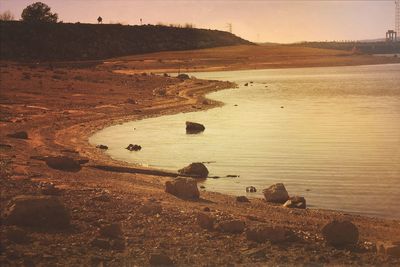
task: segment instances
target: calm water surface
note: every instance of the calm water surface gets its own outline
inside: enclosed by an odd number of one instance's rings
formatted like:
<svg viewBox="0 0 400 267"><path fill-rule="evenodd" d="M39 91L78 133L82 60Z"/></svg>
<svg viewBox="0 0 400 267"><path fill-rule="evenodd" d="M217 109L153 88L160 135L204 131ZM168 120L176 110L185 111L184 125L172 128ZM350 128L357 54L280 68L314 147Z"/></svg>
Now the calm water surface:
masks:
<svg viewBox="0 0 400 267"><path fill-rule="evenodd" d="M344 67L235 71L200 73L192 74L199 78L235 81L240 87L209 94L209 98L224 102L225 106L206 111L180 114L131 122L107 128L94 135L90 141L94 144L105 144L109 146L108 154L115 159L170 170L176 170L193 162L212 162L207 165L211 176L220 176L220 179L209 179L204 182L206 190L245 196L245 186L254 185L259 192L247 196L261 197L262 189L274 183L283 182L291 195L302 195L306 197L309 207L342 210L347 212L400 219L400 64L392 65ZM205 133L197 135L185 135L185 124L187 120L203 123L206 127ZM143 149L139 152L130 152L124 149L129 143L142 145ZM240 175L240 178L226 178L225 175ZM243 85L251 81L248 87Z"/></svg>

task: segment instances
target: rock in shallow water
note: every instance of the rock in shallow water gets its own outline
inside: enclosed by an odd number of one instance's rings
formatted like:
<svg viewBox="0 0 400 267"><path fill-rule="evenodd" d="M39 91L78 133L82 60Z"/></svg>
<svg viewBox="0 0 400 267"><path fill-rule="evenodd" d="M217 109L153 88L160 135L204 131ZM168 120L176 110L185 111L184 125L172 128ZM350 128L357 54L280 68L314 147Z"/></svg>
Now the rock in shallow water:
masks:
<svg viewBox="0 0 400 267"><path fill-rule="evenodd" d="M277 183L263 190L263 193L265 198L267 202L280 203L285 203L289 198L289 196L284 184L280 183Z"/></svg>
<svg viewBox="0 0 400 267"><path fill-rule="evenodd" d="M202 163L198 162L196 163L192 163L189 165L177 171L181 174L184 175L193 176L197 178L207 178L209 172L205 165Z"/></svg>
<svg viewBox="0 0 400 267"><path fill-rule="evenodd" d="M192 122L186 121L186 133L189 134L196 134L204 131L205 130L205 126L199 123Z"/></svg>

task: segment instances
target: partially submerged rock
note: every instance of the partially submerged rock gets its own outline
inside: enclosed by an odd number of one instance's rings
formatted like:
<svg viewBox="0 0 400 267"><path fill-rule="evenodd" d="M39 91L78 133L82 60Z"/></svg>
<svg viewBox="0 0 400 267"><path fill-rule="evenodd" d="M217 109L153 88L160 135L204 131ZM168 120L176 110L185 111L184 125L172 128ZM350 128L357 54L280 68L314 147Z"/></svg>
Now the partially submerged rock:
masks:
<svg viewBox="0 0 400 267"><path fill-rule="evenodd" d="M20 132L10 133L12 134L7 134L8 137L19 139L28 139L28 135L26 131L18 131Z"/></svg>
<svg viewBox="0 0 400 267"><path fill-rule="evenodd" d="M276 203L285 203L289 198L289 196L284 184L280 183L277 183L263 190L264 198L265 196L266 201Z"/></svg>
<svg viewBox="0 0 400 267"><path fill-rule="evenodd" d="M68 211L58 198L53 196L32 196L22 195L13 198L9 205L9 206L5 213L5 221L7 224L32 227L38 227L48 229L60 229L69 227L70 223L70 216Z"/></svg>
<svg viewBox="0 0 400 267"><path fill-rule="evenodd" d="M333 220L325 225L322 229L322 234L327 243L333 246L339 246L337 247L343 246L357 244L359 236L358 228L351 222L347 220Z"/></svg>
<svg viewBox="0 0 400 267"><path fill-rule="evenodd" d="M379 254L383 254L381 255L396 257L396 258L400 258L400 241L385 241L387 242L378 241L376 245L378 255Z"/></svg>
<svg viewBox="0 0 400 267"><path fill-rule="evenodd" d="M139 151L143 148L139 145L136 144L132 145L134 144L129 144L126 148L127 150L132 151Z"/></svg>
<svg viewBox="0 0 400 267"><path fill-rule="evenodd" d="M304 197L298 196L292 196L294 197L290 197L289 200L286 201L283 206L289 208L294 208L305 209L306 207L306 201Z"/></svg>
<svg viewBox="0 0 400 267"><path fill-rule="evenodd" d="M51 157L47 157L44 159L47 165L51 168L63 171L72 172L77 172L81 170L81 166L80 166L79 162L71 158L63 156L54 156L56 157L49 156Z"/></svg>
<svg viewBox="0 0 400 267"><path fill-rule="evenodd" d="M98 145L95 147L103 150L107 150L108 148L108 146L100 144L101 145Z"/></svg>
<svg viewBox="0 0 400 267"><path fill-rule="evenodd" d="M209 172L207 168L203 163L198 162L196 163L192 163L189 165L179 170L178 169L178 173L185 175L192 176L198 178L207 178Z"/></svg>
<svg viewBox="0 0 400 267"><path fill-rule="evenodd" d="M186 133L189 134L196 134L204 131L205 130L205 126L199 123L194 122L186 121Z"/></svg>
<svg viewBox="0 0 400 267"><path fill-rule="evenodd" d="M241 233L244 231L245 227L245 222L241 220L235 219L231 220L227 220L219 222L216 226L216 230L221 232L232 233L236 234L237 233Z"/></svg>
<svg viewBox="0 0 400 267"><path fill-rule="evenodd" d="M247 239L253 241L261 243L269 241L269 242L276 243L284 242L290 239L290 238L293 234L291 231L282 227L275 227L267 225L260 225L253 227L246 230L246 235Z"/></svg>
<svg viewBox="0 0 400 267"><path fill-rule="evenodd" d="M177 78L181 80L185 80L190 79L189 75L187 74L182 74L184 73L177 75Z"/></svg>
<svg viewBox="0 0 400 267"><path fill-rule="evenodd" d="M183 199L198 199L200 195L197 185L197 183L194 179L190 178L178 177L171 181L167 181L165 185L165 190L166 192L176 196Z"/></svg>
<svg viewBox="0 0 400 267"><path fill-rule="evenodd" d="M257 192L257 189L253 186L249 186L247 187L246 188L246 192L252 193Z"/></svg>

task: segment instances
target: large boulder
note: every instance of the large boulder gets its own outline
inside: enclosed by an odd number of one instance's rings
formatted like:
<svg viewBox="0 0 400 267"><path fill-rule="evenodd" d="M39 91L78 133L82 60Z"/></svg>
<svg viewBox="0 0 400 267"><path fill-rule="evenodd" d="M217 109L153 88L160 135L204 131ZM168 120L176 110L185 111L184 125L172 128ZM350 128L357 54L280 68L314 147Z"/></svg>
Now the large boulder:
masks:
<svg viewBox="0 0 400 267"><path fill-rule="evenodd" d="M283 206L289 208L294 208L305 209L306 207L306 201L304 197L298 196L292 196L294 197L290 197L290 199L285 202Z"/></svg>
<svg viewBox="0 0 400 267"><path fill-rule="evenodd" d="M356 244L358 241L359 235L358 228L351 222L347 220L333 220L325 225L322 229L322 234L327 243L333 246L337 246L337 247Z"/></svg>
<svg viewBox="0 0 400 267"><path fill-rule="evenodd" d="M45 160L46 164L51 168L63 171L72 172L77 172L81 170L81 166L80 166L79 162L71 158L63 156L49 156L51 157L46 157Z"/></svg>
<svg viewBox="0 0 400 267"><path fill-rule="evenodd" d="M179 170L178 169L178 173L185 175L192 176L198 178L207 178L209 172L206 166L202 163L191 163L191 164Z"/></svg>
<svg viewBox="0 0 400 267"><path fill-rule="evenodd" d="M264 198L265 196L266 201L276 203L285 203L289 198L289 196L284 184L280 183L277 183L263 190Z"/></svg>
<svg viewBox="0 0 400 267"><path fill-rule="evenodd" d="M266 225L259 225L254 227L253 227L246 230L246 235L247 239L253 241L261 243L269 241L270 242L274 243L278 243L283 242L289 240L292 235L293 235L291 231L282 227L277 227L279 226L274 227Z"/></svg>
<svg viewBox="0 0 400 267"><path fill-rule="evenodd" d="M68 211L58 198L53 196L32 196L22 195L13 198L5 212L5 221L7 224L23 226L34 227L49 229L60 229L69 227L70 223L70 216Z"/></svg>
<svg viewBox="0 0 400 267"><path fill-rule="evenodd" d="M196 134L204 131L205 130L205 126L199 123L192 122L188 121L186 121L186 133L189 134Z"/></svg>
<svg viewBox="0 0 400 267"><path fill-rule="evenodd" d="M197 185L197 181L191 178L178 177L171 181L167 181L165 185L166 186L165 190L166 192L176 196L183 199L198 199L200 195Z"/></svg>

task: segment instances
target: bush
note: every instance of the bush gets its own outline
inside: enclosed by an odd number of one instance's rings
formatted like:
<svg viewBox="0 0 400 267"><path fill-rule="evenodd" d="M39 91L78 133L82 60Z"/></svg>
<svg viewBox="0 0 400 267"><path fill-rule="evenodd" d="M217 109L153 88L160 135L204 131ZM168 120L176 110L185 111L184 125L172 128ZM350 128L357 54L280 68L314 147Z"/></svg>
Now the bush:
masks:
<svg viewBox="0 0 400 267"><path fill-rule="evenodd" d="M21 15L23 21L28 22L41 22L56 23L58 19L58 14L56 13L52 13L50 12L51 8L47 5L41 2L36 2L26 7L23 11Z"/></svg>

